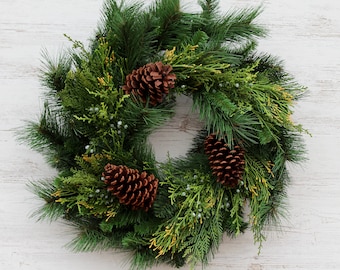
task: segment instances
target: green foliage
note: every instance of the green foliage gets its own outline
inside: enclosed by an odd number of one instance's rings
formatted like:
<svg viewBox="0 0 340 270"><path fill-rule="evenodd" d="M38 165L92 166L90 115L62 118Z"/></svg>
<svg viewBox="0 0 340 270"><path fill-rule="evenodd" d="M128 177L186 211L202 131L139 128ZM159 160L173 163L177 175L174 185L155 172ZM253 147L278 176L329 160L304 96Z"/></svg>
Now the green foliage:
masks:
<svg viewBox="0 0 340 270"><path fill-rule="evenodd" d="M55 167L62 170L69 169L75 165L74 159L75 155L81 154L83 150L82 143L82 138L75 133L73 129L74 128L72 120L67 113L64 113L61 106L52 101L46 100L43 111L38 122L34 122L32 121L28 122L25 128L20 135L20 140L27 141L32 148L38 151L46 156L48 162Z"/></svg>
<svg viewBox="0 0 340 270"><path fill-rule="evenodd" d="M195 13L183 12L179 0L158 0L145 8L142 3L106 0L101 21L88 49L80 42L65 35L72 45L70 50L55 58L44 52L44 62L41 77L43 85L47 88L45 106L38 121L28 123L21 137L35 149L43 153L54 167L60 169L60 174L52 181L45 181L29 184L32 191L47 203L33 214L40 219L65 219L79 230L79 235L68 245L77 251L90 251L117 248L131 251L131 269L144 269L163 262L179 267L189 262L193 268L198 263L207 264L210 257L217 249L224 235L237 236L249 226L260 248L265 237L265 229L268 224L277 225L285 213L285 199L289 176L287 172L287 162L295 163L303 160L304 149L301 137L302 127L291 120L293 102L301 97L305 89L295 82L275 56L256 53L257 39L266 35L266 30L255 22L262 8L250 8L221 14L216 0L198 0L202 12ZM177 93L193 97L193 109L197 110L206 127L195 138L186 156L161 163L157 162L147 137L173 116ZM107 162L154 174L159 181L156 199L151 209L135 211L124 205L109 191L103 180L102 173ZM175 86L161 104L153 107L140 102L134 95L125 95L122 89L127 75L134 69L158 60L171 66L176 77ZM245 149L245 167L242 180L236 188L225 187L217 182L204 151L204 139L211 133L216 133L219 138L224 139L230 148L237 144ZM250 209L249 217L243 215L246 204Z"/></svg>
<svg viewBox="0 0 340 270"><path fill-rule="evenodd" d="M255 20L261 12L261 8L251 8L231 11L226 14L221 15L218 8L218 1L214 0L208 0L199 2L202 8L201 21L197 28L198 29L204 31L209 37L208 41L203 45L207 51L211 51L215 54L221 53L224 57L228 57L230 64L238 65L242 63L242 61L256 46L257 42L257 38L262 37L266 35L266 30L260 25L256 24Z"/></svg>
<svg viewBox="0 0 340 270"><path fill-rule="evenodd" d="M91 230L85 229L79 233L79 235L68 244L68 247L78 252L90 252L106 250L117 248L121 248L121 235L118 233L114 234L104 234L100 231L93 229ZM78 227L79 230L79 226Z"/></svg>
<svg viewBox="0 0 340 270"><path fill-rule="evenodd" d="M136 67L142 65L145 59L149 59L153 56L154 48L156 47L155 40L157 40L157 34L153 25L152 18L151 16L145 13L142 7L142 3L125 4L123 0L120 4L113 0L108 0L105 4L101 26L99 27L97 37L106 37L118 58L122 59L126 59L126 61L122 67L124 72L127 73Z"/></svg>
<svg viewBox="0 0 340 270"><path fill-rule="evenodd" d="M160 48L168 48L177 45L181 43L181 38L185 38L188 36L185 34L190 34L190 26L185 24L186 20L183 20L184 13L180 9L180 0L159 0L154 3L151 9L151 15L152 13L157 21L156 24L158 27L157 31L159 43L158 46ZM182 30L181 33L178 33L179 26Z"/></svg>
<svg viewBox="0 0 340 270"><path fill-rule="evenodd" d="M77 171L72 174L72 176L56 178L55 181L56 185L56 189L52 196L54 197L54 201L64 206L66 210L71 212L75 210L79 216L93 216L99 218L104 218L109 219L116 213L119 206L116 199L110 195L110 194L105 188L103 182L99 180L96 176L88 174L83 171Z"/></svg>
<svg viewBox="0 0 340 270"><path fill-rule="evenodd" d="M182 87L177 91L184 92L189 92L204 88L209 91L214 84L224 79L228 71L227 71L230 66L230 63L224 63L222 59L217 55L211 55L210 52L200 51L199 45L187 45L176 54L175 48L165 53L165 61L171 65L178 76L177 77L177 83Z"/></svg>
<svg viewBox="0 0 340 270"><path fill-rule="evenodd" d="M245 113L238 109L235 111L235 106L224 93L218 92L216 93L202 93L197 95L193 95L195 109L200 108L199 112L202 119L205 120L208 130L221 136L225 136L228 145L234 145L234 140L239 141L244 141L244 143L257 143L257 138L256 134L260 125L254 115L251 111ZM213 117L219 114L219 118Z"/></svg>
<svg viewBox="0 0 340 270"><path fill-rule="evenodd" d="M202 13L201 16L207 19L208 23L212 18L213 20L213 16L218 12L218 6L219 4L217 0L199 0L198 2L202 9Z"/></svg>
<svg viewBox="0 0 340 270"><path fill-rule="evenodd" d="M178 252L183 252L183 257L189 262L193 264L200 262L206 263L207 254L211 252L212 248L216 249L223 235L223 215L225 211L222 209L225 196L225 190L213 182L210 175L197 170L183 170L182 165L186 166L184 160L177 164L182 166L176 168L170 163L166 164L164 169L165 179L160 184L166 186L169 193L170 204L177 210L173 215L169 215L167 220L158 229L152 236L150 248L158 252L158 257L168 253L175 254Z"/></svg>
<svg viewBox="0 0 340 270"><path fill-rule="evenodd" d="M254 23L254 20L258 17L261 12L261 8L250 8L238 11L234 11L230 13L220 17L216 17L216 19L211 21L211 22L207 28L210 31L207 31L209 36L210 34L213 38L212 39L218 40L222 43L227 41L236 43L246 42L250 42L254 41L257 37L262 37L266 34L266 30L261 26Z"/></svg>
<svg viewBox="0 0 340 270"><path fill-rule="evenodd" d="M35 194L46 202L41 208L37 210L30 216L35 217L37 217L39 221L40 220L44 220L46 219L52 221L56 220L64 215L64 208L61 204L55 203L54 198L52 194L55 190L55 185L49 181L42 181L40 182L31 182L28 187Z"/></svg>
<svg viewBox="0 0 340 270"><path fill-rule="evenodd" d="M60 54L57 59L53 59L45 49L42 54L44 60L42 69L41 70L41 79L44 86L52 90L59 91L64 89L66 77L71 68L71 63L72 65L71 59L68 55L64 54Z"/></svg>

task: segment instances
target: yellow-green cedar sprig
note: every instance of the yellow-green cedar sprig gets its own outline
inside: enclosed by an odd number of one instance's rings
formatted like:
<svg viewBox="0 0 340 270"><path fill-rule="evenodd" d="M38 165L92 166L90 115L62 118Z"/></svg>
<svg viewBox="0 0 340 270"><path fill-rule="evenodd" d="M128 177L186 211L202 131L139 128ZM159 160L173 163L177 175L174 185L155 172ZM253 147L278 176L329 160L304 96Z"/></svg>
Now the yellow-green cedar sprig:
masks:
<svg viewBox="0 0 340 270"><path fill-rule="evenodd" d="M118 201L107 192L104 184L97 176L91 175L83 171L75 171L71 176L55 178L56 188L52 194L55 203L59 203L65 207L65 211L70 213L71 215L88 216L92 216L109 220L112 216L113 218L119 207Z"/></svg>
<svg viewBox="0 0 340 270"><path fill-rule="evenodd" d="M173 175L173 172L164 172L167 176L165 181L160 183L168 187L169 197L171 204L178 208L176 214L172 217L154 233L150 241L150 248L157 252L159 257L168 253L175 254L183 251L183 255L188 261L194 265L199 262L205 262L212 246L220 242L223 232L223 227L221 219L224 194L224 189L220 188L216 189L211 183L211 176L197 171L193 172L191 171L178 176ZM213 223L219 226L210 226L210 219L216 219Z"/></svg>

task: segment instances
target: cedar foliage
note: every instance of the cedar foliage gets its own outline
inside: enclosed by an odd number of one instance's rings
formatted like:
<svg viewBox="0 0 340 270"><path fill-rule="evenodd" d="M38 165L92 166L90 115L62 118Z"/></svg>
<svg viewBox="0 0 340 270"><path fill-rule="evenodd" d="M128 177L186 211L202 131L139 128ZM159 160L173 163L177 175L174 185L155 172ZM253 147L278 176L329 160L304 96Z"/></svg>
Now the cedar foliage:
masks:
<svg viewBox="0 0 340 270"><path fill-rule="evenodd" d="M45 107L38 122L29 122L22 136L33 148L44 153L51 165L59 169L61 174L51 182L31 183L32 190L47 203L35 213L40 218L56 219L62 217L78 228L80 233L69 245L78 251L90 251L115 248L129 250L133 256L131 268L143 269L162 262L178 267L190 262L193 268L198 263L207 264L211 255L217 250L224 234L236 236L249 227L260 246L265 238L265 225L278 224L285 207L284 201L289 180L286 162L298 162L303 159L302 127L291 122L292 104L305 92L285 70L278 58L256 52L257 39L266 35L266 30L255 22L262 9L251 8L220 14L217 0L199 0L200 13L183 12L180 0L157 0L147 8L141 3L127 3L123 1L107 0L103 8L101 21L88 49L80 42L67 37L73 46L69 51L54 59L44 53L45 62L41 77L43 84L47 89ZM148 135L172 116L177 94L190 95L206 127L194 139L192 148L185 157L173 158L162 164L158 163L148 142ZM109 192L101 176L107 163L125 166L152 174L160 181L155 202L149 211L134 210L119 203L119 199ZM176 77L175 86L159 105L148 106L122 90L126 76L136 69L158 60L171 66ZM236 187L225 187L216 181L204 151L204 137L213 132L231 148L239 144L244 150L245 165L242 179ZM250 206L249 220L243 213L246 203Z"/></svg>

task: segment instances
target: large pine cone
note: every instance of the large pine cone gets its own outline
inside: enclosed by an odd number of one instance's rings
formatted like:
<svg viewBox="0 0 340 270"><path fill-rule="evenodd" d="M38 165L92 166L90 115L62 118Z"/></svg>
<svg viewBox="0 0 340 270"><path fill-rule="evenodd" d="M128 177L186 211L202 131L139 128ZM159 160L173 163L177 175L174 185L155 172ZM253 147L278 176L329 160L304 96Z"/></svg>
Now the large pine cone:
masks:
<svg viewBox="0 0 340 270"><path fill-rule="evenodd" d="M154 106L161 103L165 97L169 93L169 89L174 88L176 78L175 74L171 73L172 69L171 65L165 65L161 62L157 62L155 63L149 63L137 69L132 71L132 73L127 75L126 78L125 84L122 88L126 94L132 94L140 97L141 101L145 104L149 100L150 106Z"/></svg>
<svg viewBox="0 0 340 270"><path fill-rule="evenodd" d="M136 210L143 209L147 212L150 209L155 199L158 187L158 181L153 174L147 174L144 170L141 174L138 170L129 168L126 166L121 165L117 166L112 164L107 164L104 169L102 175L104 178L104 182L107 186L107 190L109 191L118 198L120 203L126 205L131 206L132 210Z"/></svg>
<svg viewBox="0 0 340 270"><path fill-rule="evenodd" d="M242 179L245 164L244 155L244 150L239 145L235 145L233 149L230 149L226 143L222 140L218 140L215 134L210 134L206 139L204 143L205 152L209 157L209 162L211 169L212 167L213 175L217 175L217 181L227 187L233 188L237 187L237 186Z"/></svg>

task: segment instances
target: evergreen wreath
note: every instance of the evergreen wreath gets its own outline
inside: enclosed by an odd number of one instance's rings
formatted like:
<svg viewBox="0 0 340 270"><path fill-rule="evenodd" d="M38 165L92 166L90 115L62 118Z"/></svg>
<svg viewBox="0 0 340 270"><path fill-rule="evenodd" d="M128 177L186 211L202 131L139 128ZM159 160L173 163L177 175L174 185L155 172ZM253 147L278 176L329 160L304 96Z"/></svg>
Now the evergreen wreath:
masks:
<svg viewBox="0 0 340 270"><path fill-rule="evenodd" d="M140 3L129 4L112 0L107 0L103 9L102 20L87 50L81 42L68 38L74 46L54 60L46 52L42 80L48 90L45 99L45 107L38 122L29 122L25 129L24 139L35 149L45 154L49 162L61 172L51 181L32 182L30 186L36 194L46 202L36 213L40 219L64 218L79 229L79 234L70 245L77 251L88 251L115 248L130 250L133 255L131 268L142 269L163 262L179 267L187 263L194 266L198 263L207 264L211 254L216 251L225 233L235 237L249 226L259 247L265 238L264 227L269 224L277 224L285 211L284 202L288 182L287 163L301 161L303 157L302 127L292 122L292 105L305 91L285 70L280 61L270 55L256 52L257 40L267 32L254 21L260 13L261 8L252 8L221 14L216 0L198 0L201 10L197 13L183 12L179 0L158 0L146 8ZM176 98L180 93L193 99L193 109L197 111L205 126L197 135L185 157L170 158L165 162L157 162L147 137L173 115ZM249 207L249 215L244 214L245 206Z"/></svg>

